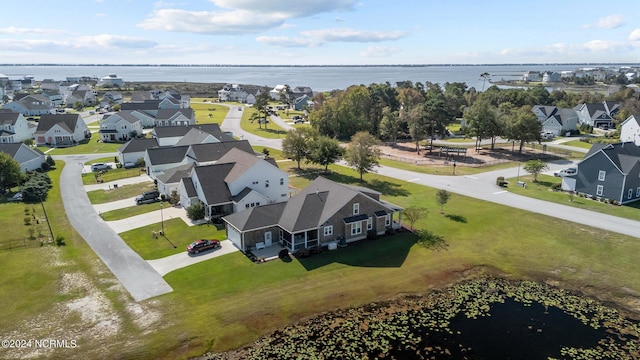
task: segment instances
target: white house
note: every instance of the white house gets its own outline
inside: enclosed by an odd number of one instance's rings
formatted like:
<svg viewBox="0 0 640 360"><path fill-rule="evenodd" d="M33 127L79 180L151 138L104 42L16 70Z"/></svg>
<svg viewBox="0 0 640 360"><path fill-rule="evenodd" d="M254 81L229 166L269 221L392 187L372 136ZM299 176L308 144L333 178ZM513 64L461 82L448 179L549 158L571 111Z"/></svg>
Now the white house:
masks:
<svg viewBox="0 0 640 360"><path fill-rule="evenodd" d="M630 115L625 121L621 123L620 130L620 139L622 143L629 142L634 142L636 146L640 146L640 116Z"/></svg>
<svg viewBox="0 0 640 360"><path fill-rule="evenodd" d="M155 122L155 127L178 126L182 126L195 125L195 114L193 109L189 108L185 109L177 108L162 109L162 108L157 111Z"/></svg>
<svg viewBox="0 0 640 360"><path fill-rule="evenodd" d="M218 95L219 101L227 101L246 102L247 96L249 95L244 89L242 85L236 84L225 84L222 89L218 91Z"/></svg>
<svg viewBox="0 0 640 360"><path fill-rule="evenodd" d="M230 150L214 164L194 167L189 176L190 180L182 180L180 186L181 204L194 204L193 193L205 208L205 216L210 219L222 216L253 207L286 201L289 194L287 173L279 169L275 161L262 159L242 150L234 148ZM194 188L188 189L184 186L188 185Z"/></svg>
<svg viewBox="0 0 640 360"><path fill-rule="evenodd" d="M22 114L9 112L0 112L0 143L20 143L27 139L33 138L36 129L35 125L30 124Z"/></svg>
<svg viewBox="0 0 640 360"><path fill-rule="evenodd" d="M104 142L110 142L127 141L138 136L143 134L143 128L140 119L127 112L117 112L119 113L110 114L104 117L100 124L100 131L99 129L100 139Z"/></svg>
<svg viewBox="0 0 640 360"><path fill-rule="evenodd" d="M42 115L35 132L35 136L36 142L39 146L43 145L52 146L68 146L75 145L79 142L92 136L86 124L79 114L49 114L47 115Z"/></svg>
<svg viewBox="0 0 640 360"><path fill-rule="evenodd" d="M173 146L178 144L192 129L196 129L212 135L220 141L233 141L234 139L222 132L218 124L206 124L186 126L175 126L157 127L152 130L152 137L156 139L159 146ZM183 145L190 145L191 143Z"/></svg>
<svg viewBox="0 0 640 360"><path fill-rule="evenodd" d="M41 95L28 95L19 99L20 100L15 100L7 104L3 105L3 109L9 109L14 112L20 113L26 116L34 116L46 114L52 114L55 110L51 103L49 99Z"/></svg>
<svg viewBox="0 0 640 360"><path fill-rule="evenodd" d="M535 82L540 80L540 73L536 71L528 71L524 73L523 76L522 80L524 81Z"/></svg>
<svg viewBox="0 0 640 360"><path fill-rule="evenodd" d="M282 91L286 89L286 85L281 84L277 84L273 89L269 91L270 97L274 100L279 100L281 95Z"/></svg>
<svg viewBox="0 0 640 360"><path fill-rule="evenodd" d="M15 143L13 144L0 144L0 151L8 154L20 164L21 170L23 172L36 170L41 168L43 163L46 161L46 155L39 150L20 143Z"/></svg>
<svg viewBox="0 0 640 360"><path fill-rule="evenodd" d="M542 126L542 131L552 133L557 136L573 131L577 130L577 127L579 120L578 114L575 109L559 108L555 106L536 105L532 108Z"/></svg>
<svg viewBox="0 0 640 360"><path fill-rule="evenodd" d="M115 86L122 87L124 84L123 78L119 77L115 74L109 74L106 76L101 78L99 82L99 85L111 86Z"/></svg>

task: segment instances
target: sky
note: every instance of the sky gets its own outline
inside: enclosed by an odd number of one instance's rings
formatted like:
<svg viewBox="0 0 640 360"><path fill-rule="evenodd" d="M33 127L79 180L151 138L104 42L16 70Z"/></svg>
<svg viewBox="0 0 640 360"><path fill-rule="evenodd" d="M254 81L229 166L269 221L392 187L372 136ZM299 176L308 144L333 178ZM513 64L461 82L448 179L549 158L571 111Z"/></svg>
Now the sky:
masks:
<svg viewBox="0 0 640 360"><path fill-rule="evenodd" d="M0 63L11 64L219 64L242 65L372 65L395 64L503 64L536 63L640 63L640 1L544 0L531 1L495 0L411 0L198 0L157 1L137 0L31 0L5 13L0 24Z"/></svg>

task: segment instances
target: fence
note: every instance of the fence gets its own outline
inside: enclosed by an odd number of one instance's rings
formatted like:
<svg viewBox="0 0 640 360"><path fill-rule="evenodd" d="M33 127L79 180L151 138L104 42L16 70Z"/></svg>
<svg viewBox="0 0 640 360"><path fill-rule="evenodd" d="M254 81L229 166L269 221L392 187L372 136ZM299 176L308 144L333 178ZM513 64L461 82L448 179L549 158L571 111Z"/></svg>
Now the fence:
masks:
<svg viewBox="0 0 640 360"><path fill-rule="evenodd" d="M27 249L32 248L36 248L44 246L45 244L52 243L48 236L45 238L32 240L27 238L19 240L7 240L0 242L0 251L14 251Z"/></svg>

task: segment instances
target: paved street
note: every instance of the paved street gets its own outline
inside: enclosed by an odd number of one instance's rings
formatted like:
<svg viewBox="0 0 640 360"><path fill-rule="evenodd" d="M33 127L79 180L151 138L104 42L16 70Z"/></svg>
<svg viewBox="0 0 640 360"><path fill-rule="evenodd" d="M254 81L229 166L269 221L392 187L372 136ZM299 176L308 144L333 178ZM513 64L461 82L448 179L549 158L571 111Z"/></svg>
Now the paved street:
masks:
<svg viewBox="0 0 640 360"><path fill-rule="evenodd" d="M60 188L66 213L72 225L124 286L131 295L135 301L141 301L173 291L159 273L128 246L98 215L89 200L82 183L81 174L83 167L83 163L96 158L110 156L103 154L89 156L85 155L55 156L55 160L64 160L66 164L61 175Z"/></svg>

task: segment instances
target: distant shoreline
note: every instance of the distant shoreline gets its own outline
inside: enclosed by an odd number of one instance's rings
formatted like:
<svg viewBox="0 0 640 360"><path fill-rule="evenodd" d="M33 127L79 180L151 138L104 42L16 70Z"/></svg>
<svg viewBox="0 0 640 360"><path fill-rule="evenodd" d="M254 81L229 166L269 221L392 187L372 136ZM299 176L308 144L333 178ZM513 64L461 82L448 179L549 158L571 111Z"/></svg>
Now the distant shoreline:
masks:
<svg viewBox="0 0 640 360"><path fill-rule="evenodd" d="M630 62L626 63L524 63L480 64L389 64L367 65L368 64L352 65L347 64L341 65L323 65L319 64L297 65L287 65L283 64L277 65L241 64L88 64L84 63L70 64L44 63L2 63L0 66L28 66L51 67L75 67L80 66L103 67L289 67L293 68L300 67L316 67L320 68L333 67L467 67L476 66L480 67L493 66L584 66L640 66L638 62Z"/></svg>

